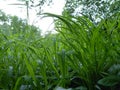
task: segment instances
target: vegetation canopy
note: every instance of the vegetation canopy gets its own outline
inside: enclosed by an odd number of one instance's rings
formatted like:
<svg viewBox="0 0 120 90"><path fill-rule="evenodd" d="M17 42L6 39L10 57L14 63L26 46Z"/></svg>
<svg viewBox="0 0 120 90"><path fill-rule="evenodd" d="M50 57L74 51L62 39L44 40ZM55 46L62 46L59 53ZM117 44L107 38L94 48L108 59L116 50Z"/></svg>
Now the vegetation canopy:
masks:
<svg viewBox="0 0 120 90"><path fill-rule="evenodd" d="M64 11L62 15L58 15L47 13L42 14L43 18L50 17L54 17L55 29L58 33L55 34L49 33L44 36L41 35L39 28L28 24L27 20L23 20L15 16L8 16L1 11L0 14L0 74L0 89L3 90L120 90L120 12L114 14L109 17L101 19L96 25L90 18L83 15L81 16L73 16Z"/></svg>

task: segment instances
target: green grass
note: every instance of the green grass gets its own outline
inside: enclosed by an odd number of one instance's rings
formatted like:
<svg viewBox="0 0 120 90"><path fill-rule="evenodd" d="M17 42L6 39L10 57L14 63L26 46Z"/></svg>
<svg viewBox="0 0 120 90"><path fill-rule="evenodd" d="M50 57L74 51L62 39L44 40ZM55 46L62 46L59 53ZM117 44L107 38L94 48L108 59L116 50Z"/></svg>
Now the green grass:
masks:
<svg viewBox="0 0 120 90"><path fill-rule="evenodd" d="M68 89L75 90L105 90L103 89L117 90L120 80L116 80L115 76L119 78L120 69L119 67L120 63L119 59L120 59L120 34L119 30L120 26L119 16L116 15L117 18L113 18L113 20L107 19L109 20L102 20L98 25L94 25L89 19L83 16L81 17L69 17L61 16L48 13L44 14L45 17L53 17L59 20L55 20L57 34L49 34L44 37L41 36L35 27L28 25L19 20L14 24L14 18L11 25L6 24L7 28L3 28L3 23L0 27L0 84L0 89L11 90L60 90L58 89L64 90ZM110 83L110 80L115 81Z"/></svg>

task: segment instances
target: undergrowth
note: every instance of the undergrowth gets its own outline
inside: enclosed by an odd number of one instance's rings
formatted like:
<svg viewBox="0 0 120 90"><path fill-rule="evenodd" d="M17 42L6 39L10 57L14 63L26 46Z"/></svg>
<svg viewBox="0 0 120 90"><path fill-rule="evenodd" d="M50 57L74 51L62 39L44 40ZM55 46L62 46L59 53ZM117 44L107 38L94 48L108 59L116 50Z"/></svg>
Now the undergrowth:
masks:
<svg viewBox="0 0 120 90"><path fill-rule="evenodd" d="M16 17L12 18L12 22L9 24L6 22L0 25L0 83L0 89L9 90L119 90L120 80L120 29L120 19L119 14L111 20L109 17L107 20L102 20L98 25L94 25L89 19L83 16L79 17L68 17L56 15L48 13L45 13L44 16L47 17L53 17L58 19L55 19L56 27L57 34L47 34L45 37L41 36L39 32L36 27L26 24L25 21L20 20Z"/></svg>

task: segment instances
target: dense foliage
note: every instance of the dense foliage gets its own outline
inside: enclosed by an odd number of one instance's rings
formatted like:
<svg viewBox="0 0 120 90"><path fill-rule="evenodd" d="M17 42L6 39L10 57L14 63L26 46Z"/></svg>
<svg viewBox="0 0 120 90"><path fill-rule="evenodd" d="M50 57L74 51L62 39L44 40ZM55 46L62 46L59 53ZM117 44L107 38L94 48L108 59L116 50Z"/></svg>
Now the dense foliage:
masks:
<svg viewBox="0 0 120 90"><path fill-rule="evenodd" d="M51 16L49 17L54 17L58 19L56 23L56 30L60 33L54 34L47 34L45 37L41 36L39 31L37 31L37 28L33 26L27 24L26 21L20 19L16 17L12 17L5 19L1 20L0 31L0 85L0 89L11 90L68 90L119 90L120 88L120 30L120 17L119 13L115 15L117 17L112 17L107 19L103 19L97 26L87 18L83 16L79 17L75 17L71 16L70 17L60 16L52 14L47 13L43 15L46 17Z"/></svg>
<svg viewBox="0 0 120 90"><path fill-rule="evenodd" d="M64 10L66 10L70 13L73 14L73 13L79 16L80 15L84 15L88 17L92 22L96 23L102 19L108 18L109 17L120 11L120 6L119 8L120 4L120 0L66 0L66 4L65 5Z"/></svg>

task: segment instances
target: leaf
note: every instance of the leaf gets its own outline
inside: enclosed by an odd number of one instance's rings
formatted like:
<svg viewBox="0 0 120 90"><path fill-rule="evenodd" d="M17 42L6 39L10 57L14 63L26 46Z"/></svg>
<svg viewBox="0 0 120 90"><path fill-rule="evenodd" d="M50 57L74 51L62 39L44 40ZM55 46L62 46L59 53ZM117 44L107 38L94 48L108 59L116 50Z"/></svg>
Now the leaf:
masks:
<svg viewBox="0 0 120 90"><path fill-rule="evenodd" d="M112 74L111 76L105 77L99 80L98 83L99 84L105 86L114 86L120 82L120 76L114 76L116 75L113 76Z"/></svg>
<svg viewBox="0 0 120 90"><path fill-rule="evenodd" d="M35 82L33 82L36 87L37 85L36 84L37 82L35 76L35 74L32 67L29 63L28 60L25 59L25 63L28 70L31 76L34 81Z"/></svg>
<svg viewBox="0 0 120 90"><path fill-rule="evenodd" d="M18 86L22 78L23 77L19 77L16 82L13 90L17 90L18 88Z"/></svg>
<svg viewBox="0 0 120 90"><path fill-rule="evenodd" d="M81 87L78 87L72 90L87 90L87 88L83 86L79 86Z"/></svg>
<svg viewBox="0 0 120 90"><path fill-rule="evenodd" d="M53 90L73 90L71 88L67 89L66 89L62 87L58 87Z"/></svg>

